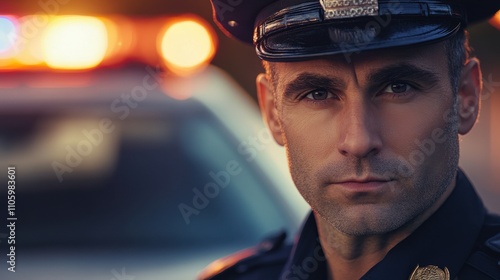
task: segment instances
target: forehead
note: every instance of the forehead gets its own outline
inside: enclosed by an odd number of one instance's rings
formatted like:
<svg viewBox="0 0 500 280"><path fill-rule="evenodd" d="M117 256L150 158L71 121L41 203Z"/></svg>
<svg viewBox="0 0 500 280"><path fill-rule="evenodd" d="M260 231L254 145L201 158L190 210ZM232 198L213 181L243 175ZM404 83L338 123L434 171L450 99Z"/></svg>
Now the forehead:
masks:
<svg viewBox="0 0 500 280"><path fill-rule="evenodd" d="M339 77L352 77L352 73L360 80L374 71L393 65L404 64L412 65L418 68L430 70L434 72L442 72L443 75L448 74L448 60L444 41L434 44L369 51L322 57L315 59L293 62L270 62L271 71L274 71L273 75L276 79L275 83L278 87L285 85L299 75L305 72L329 74Z"/></svg>

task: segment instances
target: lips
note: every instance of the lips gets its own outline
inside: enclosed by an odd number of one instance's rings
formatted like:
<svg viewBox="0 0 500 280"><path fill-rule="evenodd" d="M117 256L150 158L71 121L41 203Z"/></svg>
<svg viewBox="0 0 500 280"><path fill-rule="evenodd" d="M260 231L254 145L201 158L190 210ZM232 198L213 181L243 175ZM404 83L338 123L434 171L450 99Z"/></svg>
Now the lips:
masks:
<svg viewBox="0 0 500 280"><path fill-rule="evenodd" d="M370 192L377 191L381 188L387 185L391 180L378 178L368 178L364 179L351 179L339 181L332 184L332 185L354 192Z"/></svg>

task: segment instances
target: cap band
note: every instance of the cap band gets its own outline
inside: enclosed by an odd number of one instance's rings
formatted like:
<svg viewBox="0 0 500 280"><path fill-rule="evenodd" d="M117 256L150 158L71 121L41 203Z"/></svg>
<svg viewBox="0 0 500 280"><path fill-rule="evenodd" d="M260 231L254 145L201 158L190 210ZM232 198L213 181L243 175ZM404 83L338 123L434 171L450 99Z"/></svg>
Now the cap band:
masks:
<svg viewBox="0 0 500 280"><path fill-rule="evenodd" d="M378 15L378 0L320 0L321 5L324 10L324 18L327 19L360 17L361 16L374 16Z"/></svg>

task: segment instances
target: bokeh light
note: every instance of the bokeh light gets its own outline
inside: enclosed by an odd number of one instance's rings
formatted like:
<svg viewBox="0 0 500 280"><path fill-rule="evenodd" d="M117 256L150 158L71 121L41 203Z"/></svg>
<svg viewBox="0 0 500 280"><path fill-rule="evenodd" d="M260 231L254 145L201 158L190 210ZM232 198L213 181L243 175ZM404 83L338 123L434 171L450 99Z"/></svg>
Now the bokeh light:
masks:
<svg viewBox="0 0 500 280"><path fill-rule="evenodd" d="M42 42L42 48L45 62L49 67L59 69L86 69L96 67L104 58L107 50L108 42L108 37L105 24L99 18L84 16L59 16L49 23L43 35Z"/></svg>
<svg viewBox="0 0 500 280"><path fill-rule="evenodd" d="M0 58L9 58L15 54L14 50L14 46L18 36L17 32L18 30L18 25L17 21L14 17L6 16L0 16Z"/></svg>
<svg viewBox="0 0 500 280"><path fill-rule="evenodd" d="M102 65L115 65L125 60L130 53L136 39L135 31L133 27L133 23L125 17L121 16L112 16L105 18L101 18L106 27L108 39L108 44L107 49L104 60Z"/></svg>
<svg viewBox="0 0 500 280"><path fill-rule="evenodd" d="M205 67L211 60L215 54L216 44L215 33L211 30L207 24L196 18L180 18L169 23L160 35L159 51L164 60L167 67L173 72L179 75L189 75Z"/></svg>
<svg viewBox="0 0 500 280"><path fill-rule="evenodd" d="M497 11L495 15L489 20L489 23L492 25L496 28L500 30L500 10L498 11Z"/></svg>
<svg viewBox="0 0 500 280"><path fill-rule="evenodd" d="M18 41L17 48L16 60L23 65L38 65L44 62L43 52L41 47L43 30L45 30L53 16L41 15L27 15L29 16L24 16L19 19L19 26L20 37Z"/></svg>

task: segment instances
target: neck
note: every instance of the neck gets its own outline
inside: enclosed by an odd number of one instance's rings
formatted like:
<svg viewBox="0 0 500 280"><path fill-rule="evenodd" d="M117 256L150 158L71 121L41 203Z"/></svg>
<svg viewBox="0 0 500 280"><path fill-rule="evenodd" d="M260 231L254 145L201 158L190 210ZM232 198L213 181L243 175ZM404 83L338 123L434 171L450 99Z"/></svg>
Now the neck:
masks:
<svg viewBox="0 0 500 280"><path fill-rule="evenodd" d="M455 178L446 191L432 206L408 223L395 231L374 235L363 235L357 236L345 234L334 227L315 212L314 213L318 228L319 239L327 260L329 279L359 279L384 258L391 249L408 236L435 212L444 202L449 196L453 190L455 185Z"/></svg>

